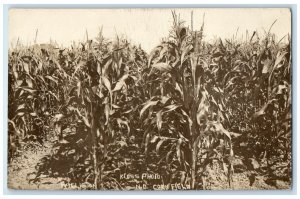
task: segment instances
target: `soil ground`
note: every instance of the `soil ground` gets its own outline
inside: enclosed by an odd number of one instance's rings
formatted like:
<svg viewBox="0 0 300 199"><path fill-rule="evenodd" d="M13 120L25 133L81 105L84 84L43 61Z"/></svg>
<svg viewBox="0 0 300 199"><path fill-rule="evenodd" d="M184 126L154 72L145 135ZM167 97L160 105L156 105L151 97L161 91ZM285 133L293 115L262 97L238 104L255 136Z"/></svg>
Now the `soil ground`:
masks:
<svg viewBox="0 0 300 199"><path fill-rule="evenodd" d="M42 144L44 145L25 150L20 154L13 159L9 165L8 170L8 188L15 189L31 190L38 189L56 190L67 189L78 189L78 187L66 187L64 183L67 179L59 177L55 178L51 178L46 176L41 176L40 180L36 182L33 180L35 176L34 172L36 172L35 168L39 161L45 156L51 153L52 143L49 141ZM279 180L274 180L271 182L266 183L267 179L266 177L257 175L253 184L250 187L249 173L246 172L236 173L233 174L233 179L232 188L229 187L226 176L217 171L218 172L211 172L211 177L207 180L211 183L208 182L207 189L214 190L263 190L286 189L292 188L290 182Z"/></svg>

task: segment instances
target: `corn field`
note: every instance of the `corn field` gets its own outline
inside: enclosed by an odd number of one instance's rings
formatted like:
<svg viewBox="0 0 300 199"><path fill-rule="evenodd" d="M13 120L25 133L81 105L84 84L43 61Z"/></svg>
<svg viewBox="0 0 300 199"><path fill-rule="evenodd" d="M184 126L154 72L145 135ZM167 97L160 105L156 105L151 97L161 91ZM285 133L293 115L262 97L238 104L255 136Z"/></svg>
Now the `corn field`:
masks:
<svg viewBox="0 0 300 199"><path fill-rule="evenodd" d="M235 37L228 39L215 39L212 43L204 40L205 19L197 31L185 25L176 12L172 12L173 24L167 37L149 53L118 35L113 41L104 37L100 28L97 38L88 38L80 43L74 43L68 48L61 48L55 43L25 46L20 43L9 50L8 115L8 147L9 187L16 189L158 190L273 189L290 189L292 180L291 155L292 138L291 129L291 63L291 40L289 35L286 42L276 40L276 35L272 33L272 26L263 36L254 31L242 40ZM41 153L44 149L48 151L38 159L32 171L22 174L26 179L24 184L17 185L14 176L19 167L25 164L23 159L30 159L27 154Z"/></svg>

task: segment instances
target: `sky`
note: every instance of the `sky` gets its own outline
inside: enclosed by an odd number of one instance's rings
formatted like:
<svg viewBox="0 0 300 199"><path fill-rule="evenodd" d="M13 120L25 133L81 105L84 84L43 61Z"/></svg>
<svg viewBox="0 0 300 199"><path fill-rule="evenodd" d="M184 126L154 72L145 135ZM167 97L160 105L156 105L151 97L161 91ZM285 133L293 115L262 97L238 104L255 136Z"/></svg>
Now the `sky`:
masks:
<svg viewBox="0 0 300 199"><path fill-rule="evenodd" d="M163 9L11 9L9 12L9 39L10 45L14 45L18 39L25 45L34 43L36 32L38 29L37 39L37 43L48 43L50 39L65 47L70 46L73 41L82 41L86 40L86 29L90 38L94 38L98 33L100 28L103 27L103 35L107 38L114 38L116 34L124 36L136 45L141 44L142 48L149 52L160 42L162 37L167 37L172 23L172 9ZM210 8L196 8L191 9L175 9L187 26L191 26L191 11L193 10L194 29L200 29L205 12L205 23L204 30L205 40L210 41L217 37L223 38L230 38L237 33L238 38L245 38L247 29L250 35L255 31L262 35L264 34L264 30L268 31L273 22L277 20L273 26L271 32L275 34L280 39L286 35L291 33L291 15L289 9L271 8L238 8L233 9L227 8L222 9Z"/></svg>

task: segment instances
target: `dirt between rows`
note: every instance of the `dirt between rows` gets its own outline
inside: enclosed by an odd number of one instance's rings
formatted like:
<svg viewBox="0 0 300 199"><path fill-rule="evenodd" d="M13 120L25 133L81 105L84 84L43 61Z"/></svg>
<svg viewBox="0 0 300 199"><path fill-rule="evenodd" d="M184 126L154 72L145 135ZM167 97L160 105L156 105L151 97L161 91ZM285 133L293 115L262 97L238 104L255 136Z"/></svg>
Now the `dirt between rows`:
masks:
<svg viewBox="0 0 300 199"><path fill-rule="evenodd" d="M69 186L65 183L68 179L59 177L55 178L51 177L43 176L40 177L39 181L34 181L35 176L36 168L35 168L39 161L45 156L51 153L52 144L49 140L41 146L26 150L14 158L11 162L8 167L8 189L34 190L38 189L47 190L69 190L84 189L82 185L81 187L75 186ZM214 190L274 190L278 189L285 190L291 188L291 183L286 181L278 180L269 181L265 176L256 175L254 183L250 187L249 172L235 173L233 175L233 180L232 185L233 186L229 187L226 176L222 174L218 171L212 171L210 176L211 176L208 180L207 189Z"/></svg>

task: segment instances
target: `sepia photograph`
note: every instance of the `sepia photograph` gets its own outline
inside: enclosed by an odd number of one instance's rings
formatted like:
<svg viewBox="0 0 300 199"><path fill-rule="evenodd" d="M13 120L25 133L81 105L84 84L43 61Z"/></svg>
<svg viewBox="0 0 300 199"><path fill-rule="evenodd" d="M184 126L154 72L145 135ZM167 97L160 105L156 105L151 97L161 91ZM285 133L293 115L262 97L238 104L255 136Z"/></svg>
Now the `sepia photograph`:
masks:
<svg viewBox="0 0 300 199"><path fill-rule="evenodd" d="M8 90L7 151L7 188L15 190L91 190L140 191L236 190L292 190L292 29L291 10L287 8L141 8L63 9L11 8L8 13Z"/></svg>

